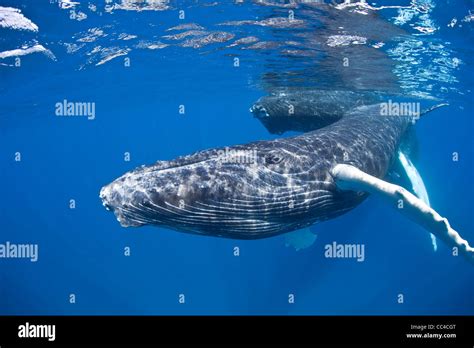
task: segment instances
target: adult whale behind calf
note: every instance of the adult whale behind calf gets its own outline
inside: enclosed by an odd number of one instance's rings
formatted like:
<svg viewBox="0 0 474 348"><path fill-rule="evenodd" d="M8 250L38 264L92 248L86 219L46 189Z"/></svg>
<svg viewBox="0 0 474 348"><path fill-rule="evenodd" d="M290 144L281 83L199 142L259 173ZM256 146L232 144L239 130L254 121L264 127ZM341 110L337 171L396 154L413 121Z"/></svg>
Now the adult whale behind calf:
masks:
<svg viewBox="0 0 474 348"><path fill-rule="evenodd" d="M473 261L474 249L452 229L447 221L420 200L401 187L382 181L393 161L402 138L413 118L404 116L381 116L382 104L356 108L337 121L324 128L293 137L203 151L169 161L161 161L149 166L143 166L125 174L101 189L100 196L105 207L113 211L122 226L159 225L191 233L239 239L255 239L268 237L300 229L321 221L336 217L352 209L364 200L368 192L379 193L396 204L402 199L405 208L400 210L422 225L429 231L450 245L458 246L461 252Z"/></svg>
<svg viewBox="0 0 474 348"><path fill-rule="evenodd" d="M292 131L305 132L325 127L339 120L347 113L356 107L366 105L374 104L383 100L384 93L379 93L364 91L336 90L306 90L279 89L272 91L271 95L262 97L252 106L250 110L253 114L265 127L271 134L281 134L287 131Z"/></svg>

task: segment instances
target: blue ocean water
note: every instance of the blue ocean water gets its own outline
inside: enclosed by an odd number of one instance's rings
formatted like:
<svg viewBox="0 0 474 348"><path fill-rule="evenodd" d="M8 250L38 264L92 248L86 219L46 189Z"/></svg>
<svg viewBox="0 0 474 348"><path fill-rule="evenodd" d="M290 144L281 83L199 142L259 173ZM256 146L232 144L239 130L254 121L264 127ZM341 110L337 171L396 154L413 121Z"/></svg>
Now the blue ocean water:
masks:
<svg viewBox="0 0 474 348"><path fill-rule="evenodd" d="M0 0L0 242L38 244L38 260L0 258L0 314L384 314L474 314L474 267L441 243L434 252L427 232L372 196L346 215L311 227L318 237L314 245L299 252L285 245L285 236L246 241L190 235L158 227L122 228L100 202L99 188L135 167L214 147L275 138L247 110L257 99L275 89L287 87L322 88L341 86L351 89L397 91L451 104L429 114L417 123L418 152L414 161L423 178L432 204L467 239L474 242L472 201L474 165L472 89L473 35L473 1L381 1L345 6L334 3L328 7L289 1L113 1L97 2ZM364 244L365 260L325 258L324 246L333 242ZM65 101L95 103L95 117L57 117L56 104ZM349 56L359 70L345 74L337 55ZM215 42L200 41L208 32L222 33ZM294 22L269 22L268 18L286 18L293 14ZM231 45L246 36L257 38L251 43ZM169 30L177 25L195 23L193 28ZM183 37L170 37L190 30L202 31ZM321 42L319 30L332 38ZM403 30L404 39L390 39ZM367 51L352 50L358 45L367 47ZM240 248L240 256L234 256L234 247ZM181 294L185 295L185 304L178 301Z"/></svg>

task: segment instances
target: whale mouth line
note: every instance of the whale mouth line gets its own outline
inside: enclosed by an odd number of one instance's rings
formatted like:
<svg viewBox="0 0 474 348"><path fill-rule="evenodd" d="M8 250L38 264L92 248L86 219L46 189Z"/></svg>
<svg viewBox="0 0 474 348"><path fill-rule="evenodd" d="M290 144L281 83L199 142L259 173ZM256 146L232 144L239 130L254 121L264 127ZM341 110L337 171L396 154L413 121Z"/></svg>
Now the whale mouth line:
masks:
<svg viewBox="0 0 474 348"><path fill-rule="evenodd" d="M146 225L152 221L148 221L144 218L138 215L140 211L134 211L124 206L118 205L112 205L106 201L106 197L102 197L102 203L107 210L113 212L115 216L117 221L119 222L122 227L138 227ZM154 225L161 225L162 223L156 219L154 219L153 222Z"/></svg>

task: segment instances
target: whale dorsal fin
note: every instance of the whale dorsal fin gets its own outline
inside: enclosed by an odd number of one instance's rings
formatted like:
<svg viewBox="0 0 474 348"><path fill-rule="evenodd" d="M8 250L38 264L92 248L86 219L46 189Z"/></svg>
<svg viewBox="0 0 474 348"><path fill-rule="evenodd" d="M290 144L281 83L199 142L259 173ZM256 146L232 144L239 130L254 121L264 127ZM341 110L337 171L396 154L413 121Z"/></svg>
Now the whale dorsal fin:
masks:
<svg viewBox="0 0 474 348"><path fill-rule="evenodd" d="M457 247L462 254L470 261L474 263L474 248L470 246L468 242L460 236L460 234L452 228L447 219L443 217L420 199L402 187L385 181L368 174L353 166L345 164L338 164L331 170L331 174L334 178L339 188L343 190L362 191L378 194L385 198L395 207L403 206L397 210L422 226L429 232L433 234L451 247Z"/></svg>

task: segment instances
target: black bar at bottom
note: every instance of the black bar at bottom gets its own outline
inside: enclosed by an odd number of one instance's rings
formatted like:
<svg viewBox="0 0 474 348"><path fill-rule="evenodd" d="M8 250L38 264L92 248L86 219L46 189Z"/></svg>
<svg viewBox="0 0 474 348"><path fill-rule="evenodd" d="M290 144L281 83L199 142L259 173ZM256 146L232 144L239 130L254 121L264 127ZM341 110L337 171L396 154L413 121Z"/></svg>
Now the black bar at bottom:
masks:
<svg viewBox="0 0 474 348"><path fill-rule="evenodd" d="M307 343L344 344L424 344L432 345L439 344L474 346L474 317L469 316L330 316L106 316L0 316L0 346L4 348L18 344L84 344L88 343L105 344L167 344L185 343L189 344L208 343L284 343L288 344ZM54 325L54 338L53 327L44 325Z"/></svg>

